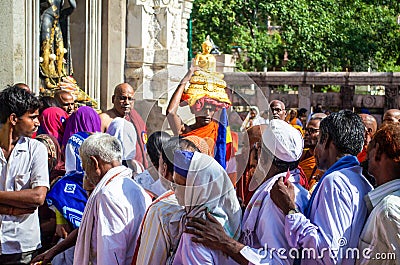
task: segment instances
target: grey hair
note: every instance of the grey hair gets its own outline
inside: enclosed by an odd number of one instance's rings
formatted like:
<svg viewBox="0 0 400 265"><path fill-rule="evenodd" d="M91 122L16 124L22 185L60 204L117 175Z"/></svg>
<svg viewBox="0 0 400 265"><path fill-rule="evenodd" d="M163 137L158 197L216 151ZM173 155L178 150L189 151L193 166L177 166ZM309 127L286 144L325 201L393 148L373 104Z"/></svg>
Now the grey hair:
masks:
<svg viewBox="0 0 400 265"><path fill-rule="evenodd" d="M85 158L87 162L90 156L94 156L98 157L105 162L110 163L113 161L117 161L122 162L122 147L120 141L115 137L105 133L96 133L91 135L86 139L84 141L79 149L79 153L81 157L81 159Z"/></svg>

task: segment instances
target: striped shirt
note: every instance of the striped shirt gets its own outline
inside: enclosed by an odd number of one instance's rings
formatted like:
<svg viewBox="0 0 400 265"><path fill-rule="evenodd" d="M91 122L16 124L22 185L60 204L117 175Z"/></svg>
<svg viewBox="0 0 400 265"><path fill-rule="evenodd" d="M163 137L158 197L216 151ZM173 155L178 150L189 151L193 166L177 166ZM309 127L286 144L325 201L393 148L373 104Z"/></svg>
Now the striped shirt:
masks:
<svg viewBox="0 0 400 265"><path fill-rule="evenodd" d="M183 228L180 225L181 216L185 214L185 209L179 205L174 193L170 191L167 191L149 207L148 211L142 225L142 229L140 239L140 245L138 251L136 264L144 264L153 265L166 264L169 259L173 258L173 255L178 247Z"/></svg>

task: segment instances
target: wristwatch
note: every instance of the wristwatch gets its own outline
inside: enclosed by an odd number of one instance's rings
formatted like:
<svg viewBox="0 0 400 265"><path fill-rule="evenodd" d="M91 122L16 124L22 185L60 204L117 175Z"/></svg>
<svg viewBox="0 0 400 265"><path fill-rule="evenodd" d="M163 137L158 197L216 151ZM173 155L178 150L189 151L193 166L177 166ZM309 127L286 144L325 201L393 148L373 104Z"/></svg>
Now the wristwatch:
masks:
<svg viewBox="0 0 400 265"><path fill-rule="evenodd" d="M289 210L288 215L295 214L296 213L300 213L300 211L296 208L294 209Z"/></svg>

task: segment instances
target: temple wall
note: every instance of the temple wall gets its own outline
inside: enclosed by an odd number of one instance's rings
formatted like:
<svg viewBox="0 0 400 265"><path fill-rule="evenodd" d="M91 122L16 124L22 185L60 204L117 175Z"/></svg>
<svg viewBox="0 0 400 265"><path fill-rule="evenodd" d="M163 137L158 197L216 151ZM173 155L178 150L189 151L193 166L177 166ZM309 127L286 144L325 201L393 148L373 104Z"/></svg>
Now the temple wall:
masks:
<svg viewBox="0 0 400 265"><path fill-rule="evenodd" d="M100 102L101 109L106 109L112 107L111 98L114 87L121 82L129 82L138 92L138 98L148 100L158 100L158 104L164 109L174 88L185 73L187 68L187 23L192 7L192 1L166 0L161 1L145 0L95 0L91 1L77 1L77 6L70 17L70 35L71 51L74 76L79 86L93 98ZM2 35L0 46L2 53L2 63L0 67L0 77L2 81L2 86L18 82L25 82L38 94L40 85L39 72L40 0L25 1L9 0L1 0L0 5L0 28ZM68 7L68 0L64 3Z"/></svg>
<svg viewBox="0 0 400 265"><path fill-rule="evenodd" d="M0 41L1 60L0 69L0 85L1 89L10 84L21 82L28 84L35 93L39 93L39 79L38 74L39 56L39 0L26 1L8 0L2 0L0 3L0 31L2 34Z"/></svg>

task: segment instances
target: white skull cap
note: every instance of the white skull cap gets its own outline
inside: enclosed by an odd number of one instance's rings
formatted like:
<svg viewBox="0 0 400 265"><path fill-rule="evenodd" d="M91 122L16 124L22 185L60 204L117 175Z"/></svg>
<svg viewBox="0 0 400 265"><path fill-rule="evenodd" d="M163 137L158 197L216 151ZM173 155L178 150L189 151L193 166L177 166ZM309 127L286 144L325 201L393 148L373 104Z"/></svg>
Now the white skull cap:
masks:
<svg viewBox="0 0 400 265"><path fill-rule="evenodd" d="M300 132L292 126L286 122L282 120L277 119L273 119L268 126L262 136L263 142L266 147L279 159L288 162L293 162L299 160L302 154L303 150L303 138Z"/></svg>

